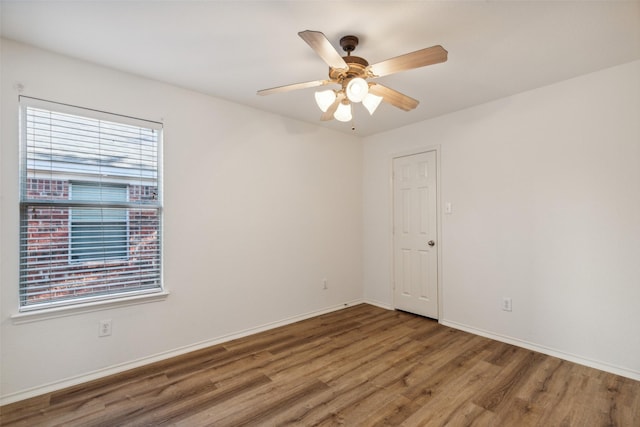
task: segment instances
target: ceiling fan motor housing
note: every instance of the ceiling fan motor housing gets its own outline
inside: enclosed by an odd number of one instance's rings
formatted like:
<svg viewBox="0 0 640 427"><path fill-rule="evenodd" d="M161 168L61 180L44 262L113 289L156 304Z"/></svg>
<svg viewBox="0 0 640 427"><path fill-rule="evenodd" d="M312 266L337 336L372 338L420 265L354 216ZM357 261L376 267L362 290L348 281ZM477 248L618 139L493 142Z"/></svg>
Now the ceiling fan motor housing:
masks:
<svg viewBox="0 0 640 427"><path fill-rule="evenodd" d="M370 64L363 58L355 56L346 56L342 57L349 67L346 71L342 69L330 68L329 71L329 79L336 81L340 81L357 77L366 78L367 76L367 68Z"/></svg>
<svg viewBox="0 0 640 427"><path fill-rule="evenodd" d="M329 73L329 78L332 80L342 82L344 83L353 78L357 77L366 78L367 76L367 68L370 64L365 59L357 56L352 56L351 54L355 49L359 42L358 38L352 35L348 35L340 38L340 45L347 54L343 58L349 67L346 72L342 69L330 68Z"/></svg>

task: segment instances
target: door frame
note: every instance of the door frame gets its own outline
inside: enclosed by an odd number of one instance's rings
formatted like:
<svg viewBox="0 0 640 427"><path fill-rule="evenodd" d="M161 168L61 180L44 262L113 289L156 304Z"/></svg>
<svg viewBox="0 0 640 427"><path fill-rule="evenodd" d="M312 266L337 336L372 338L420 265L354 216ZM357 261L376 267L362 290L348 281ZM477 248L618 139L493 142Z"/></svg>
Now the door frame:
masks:
<svg viewBox="0 0 640 427"><path fill-rule="evenodd" d="M393 172L394 174L393 162L395 158L405 157L428 152L435 152L436 170L436 231L437 277L437 287L438 295L437 299L438 309L437 321L440 323L443 317L444 309L443 303L442 262L442 247L443 243L442 239L441 184L441 149L440 145L431 145L392 153L388 156L389 173L389 217L390 221L388 234L390 242L390 257L389 264L390 268L389 289L391 293L392 307L395 311L396 305L394 287L395 286L394 241L394 224L395 220L394 211L394 183Z"/></svg>

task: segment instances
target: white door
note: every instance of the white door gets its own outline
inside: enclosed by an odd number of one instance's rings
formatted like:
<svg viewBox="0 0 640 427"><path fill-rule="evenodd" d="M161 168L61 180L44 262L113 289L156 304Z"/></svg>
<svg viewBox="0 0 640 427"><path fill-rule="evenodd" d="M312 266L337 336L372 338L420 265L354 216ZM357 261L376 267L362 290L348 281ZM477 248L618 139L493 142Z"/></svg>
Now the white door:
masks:
<svg viewBox="0 0 640 427"><path fill-rule="evenodd" d="M394 308L433 318L438 318L438 299L437 218L436 167L436 155L435 150L393 159L393 199L394 247L393 251L394 261Z"/></svg>

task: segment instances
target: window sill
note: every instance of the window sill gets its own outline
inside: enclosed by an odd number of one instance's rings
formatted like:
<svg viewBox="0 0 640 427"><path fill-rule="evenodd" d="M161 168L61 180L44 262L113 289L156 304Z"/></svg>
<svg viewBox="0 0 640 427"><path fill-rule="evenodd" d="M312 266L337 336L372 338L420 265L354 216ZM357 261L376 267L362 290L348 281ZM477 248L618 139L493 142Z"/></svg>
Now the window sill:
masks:
<svg viewBox="0 0 640 427"><path fill-rule="evenodd" d="M57 318L123 307L148 303L165 301L169 294L168 290L155 293L146 294L108 300L97 301L81 304L57 307L17 313L11 316L12 324L17 325L35 322Z"/></svg>

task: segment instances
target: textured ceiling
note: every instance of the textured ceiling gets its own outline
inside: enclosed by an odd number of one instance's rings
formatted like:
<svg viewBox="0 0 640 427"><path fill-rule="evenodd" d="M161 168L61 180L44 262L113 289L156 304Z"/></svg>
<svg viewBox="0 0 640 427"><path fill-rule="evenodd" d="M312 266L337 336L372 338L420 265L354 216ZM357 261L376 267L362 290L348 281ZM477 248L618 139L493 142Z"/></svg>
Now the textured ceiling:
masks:
<svg viewBox="0 0 640 427"><path fill-rule="evenodd" d="M364 136L388 130L573 77L640 58L640 1L243 1L1 1L1 30L4 37L114 68L170 83L273 113ZM260 97L255 94L258 89L327 78L327 66L296 33L306 29L322 31L338 50L340 37L352 33L361 39L355 54L373 63L405 53L439 44L449 51L447 62L379 78L380 82L421 101L417 109L405 112L383 103L372 118L361 105L355 107L355 132L349 123L319 121L320 113L313 99L314 88Z"/></svg>

